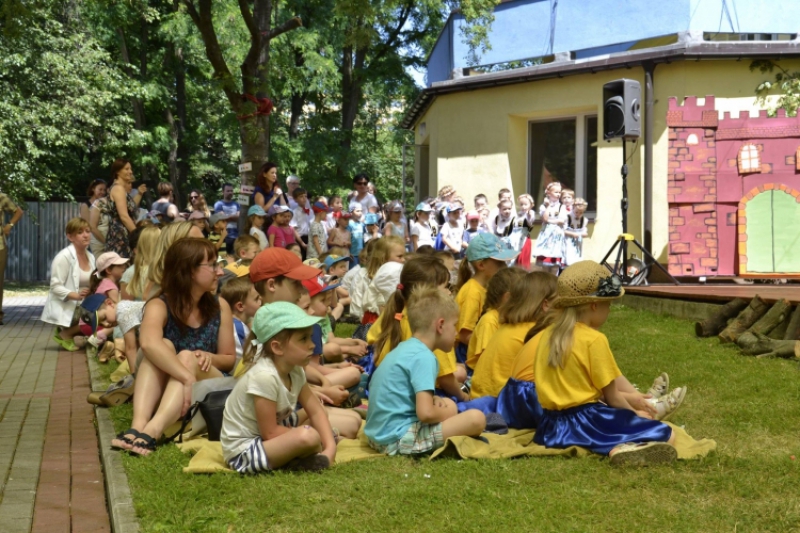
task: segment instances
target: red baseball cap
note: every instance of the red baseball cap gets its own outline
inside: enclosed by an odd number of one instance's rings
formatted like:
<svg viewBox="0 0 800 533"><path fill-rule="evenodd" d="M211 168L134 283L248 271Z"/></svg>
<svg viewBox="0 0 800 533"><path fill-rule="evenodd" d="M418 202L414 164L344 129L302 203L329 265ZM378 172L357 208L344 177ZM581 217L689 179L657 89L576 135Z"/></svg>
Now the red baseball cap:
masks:
<svg viewBox="0 0 800 533"><path fill-rule="evenodd" d="M322 275L321 270L304 265L299 257L293 253L283 248L273 248L262 250L253 260L250 266L250 278L253 283L267 279L283 276L299 281L316 278Z"/></svg>
<svg viewBox="0 0 800 533"><path fill-rule="evenodd" d="M309 293L309 296L313 298L313 297L322 292L325 292L339 287L340 283L332 284L327 284L322 277L318 277L314 279L303 280L302 283Z"/></svg>

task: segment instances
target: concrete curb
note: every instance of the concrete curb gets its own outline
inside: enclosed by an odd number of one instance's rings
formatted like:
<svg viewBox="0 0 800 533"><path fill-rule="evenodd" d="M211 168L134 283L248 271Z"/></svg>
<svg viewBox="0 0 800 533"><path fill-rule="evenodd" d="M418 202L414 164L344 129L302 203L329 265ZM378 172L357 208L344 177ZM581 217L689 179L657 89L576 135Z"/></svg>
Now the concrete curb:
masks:
<svg viewBox="0 0 800 533"><path fill-rule="evenodd" d="M108 409L95 406L100 453L104 473L109 515L112 533L138 533L140 530L126 473L119 452L112 451L110 441L115 438L116 434ZM93 391L105 390L108 386L100 377L98 362L94 357L87 357Z"/></svg>
<svg viewBox="0 0 800 533"><path fill-rule="evenodd" d="M634 309L650 311L659 314L664 314L673 316L679 318L693 320L704 320L710 316L720 308L723 304L715 304L659 297L645 296L626 294L620 300L621 304Z"/></svg>

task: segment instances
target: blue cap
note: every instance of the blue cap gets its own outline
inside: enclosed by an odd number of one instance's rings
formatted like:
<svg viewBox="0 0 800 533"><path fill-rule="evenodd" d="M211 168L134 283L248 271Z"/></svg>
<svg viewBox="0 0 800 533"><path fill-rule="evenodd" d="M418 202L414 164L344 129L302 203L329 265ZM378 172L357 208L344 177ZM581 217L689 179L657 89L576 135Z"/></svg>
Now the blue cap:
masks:
<svg viewBox="0 0 800 533"><path fill-rule="evenodd" d="M367 225L376 225L378 222L378 215L374 213L369 213L365 215L364 224Z"/></svg>
<svg viewBox="0 0 800 533"><path fill-rule="evenodd" d="M425 212L432 212L432 208L431 207L428 203L424 202L421 202L416 206L415 211L420 212L418 211Z"/></svg>
<svg viewBox="0 0 800 533"><path fill-rule="evenodd" d="M93 333L96 333L98 326L98 319L97 312L104 304L107 298L106 294L93 294L84 299L80 304L81 308L89 312L88 314L87 321L91 328Z"/></svg>
<svg viewBox="0 0 800 533"><path fill-rule="evenodd" d="M256 205L251 206L248 210L247 215L248 217L253 216L259 216L264 217L266 216L266 212L264 210L261 206L256 204Z"/></svg>
<svg viewBox="0 0 800 533"><path fill-rule="evenodd" d="M332 212L332 209L324 203L320 201L313 203L312 208L315 213L319 212L323 212L327 213Z"/></svg>
<svg viewBox="0 0 800 533"><path fill-rule="evenodd" d="M348 261L348 266L352 268L352 261L351 257L347 256L341 256L333 254L326 257L324 262L326 270L330 269L334 264L344 261Z"/></svg>
<svg viewBox="0 0 800 533"><path fill-rule="evenodd" d="M448 214L452 212L463 210L463 207L455 204L449 204L446 209L446 211Z"/></svg>
<svg viewBox="0 0 800 533"><path fill-rule="evenodd" d="M502 261L508 261L517 257L519 253L511 248L492 233L479 233L470 239L466 254L467 261L471 262L490 258Z"/></svg>

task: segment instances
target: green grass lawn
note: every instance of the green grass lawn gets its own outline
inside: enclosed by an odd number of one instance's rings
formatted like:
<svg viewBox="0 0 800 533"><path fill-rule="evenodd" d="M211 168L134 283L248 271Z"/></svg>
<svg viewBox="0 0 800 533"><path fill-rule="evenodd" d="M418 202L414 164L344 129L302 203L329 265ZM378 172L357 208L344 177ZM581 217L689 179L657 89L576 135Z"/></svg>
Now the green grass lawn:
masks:
<svg viewBox="0 0 800 533"><path fill-rule="evenodd" d="M526 531L701 532L736 531L800 531L800 466L791 456L800 456L799 378L797 362L742 357L735 347L720 346L716 339L696 339L690 322L621 307L614 310L603 330L608 336L619 366L630 380L646 389L659 371L669 372L673 386L688 385L689 391L684 407L670 419L695 437L716 439L719 449L703 460L681 461L669 467L619 470L600 459L526 458L511 460L463 461L444 459L436 461L388 458L339 465L320 475L275 474L252 477L233 475L198 476L181 473L190 459L169 444L149 458L123 457L142 531L256 532L261 531ZM128 427L131 414L130 404L112 411L118 431Z"/></svg>

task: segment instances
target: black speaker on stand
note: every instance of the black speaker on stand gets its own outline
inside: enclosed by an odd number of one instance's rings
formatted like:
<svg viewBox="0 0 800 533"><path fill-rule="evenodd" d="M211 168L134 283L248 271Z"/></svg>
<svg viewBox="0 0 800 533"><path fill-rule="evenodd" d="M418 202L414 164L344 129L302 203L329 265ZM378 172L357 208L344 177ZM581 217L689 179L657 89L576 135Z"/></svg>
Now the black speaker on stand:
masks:
<svg viewBox="0 0 800 533"><path fill-rule="evenodd" d="M628 173L626 147L627 140L638 139L641 133L641 89L638 80L621 79L606 83L603 87L603 140L622 139L623 164L621 168L622 186L621 210L622 214L622 233L600 262L613 273L619 276L624 284L631 285L646 284L647 273L653 265L662 270L674 284L680 284L639 242L632 234L628 233L627 222L628 199L627 184ZM630 272L628 266L628 248L630 242L642 252L643 266ZM616 257L613 267L606 261L616 250Z"/></svg>

